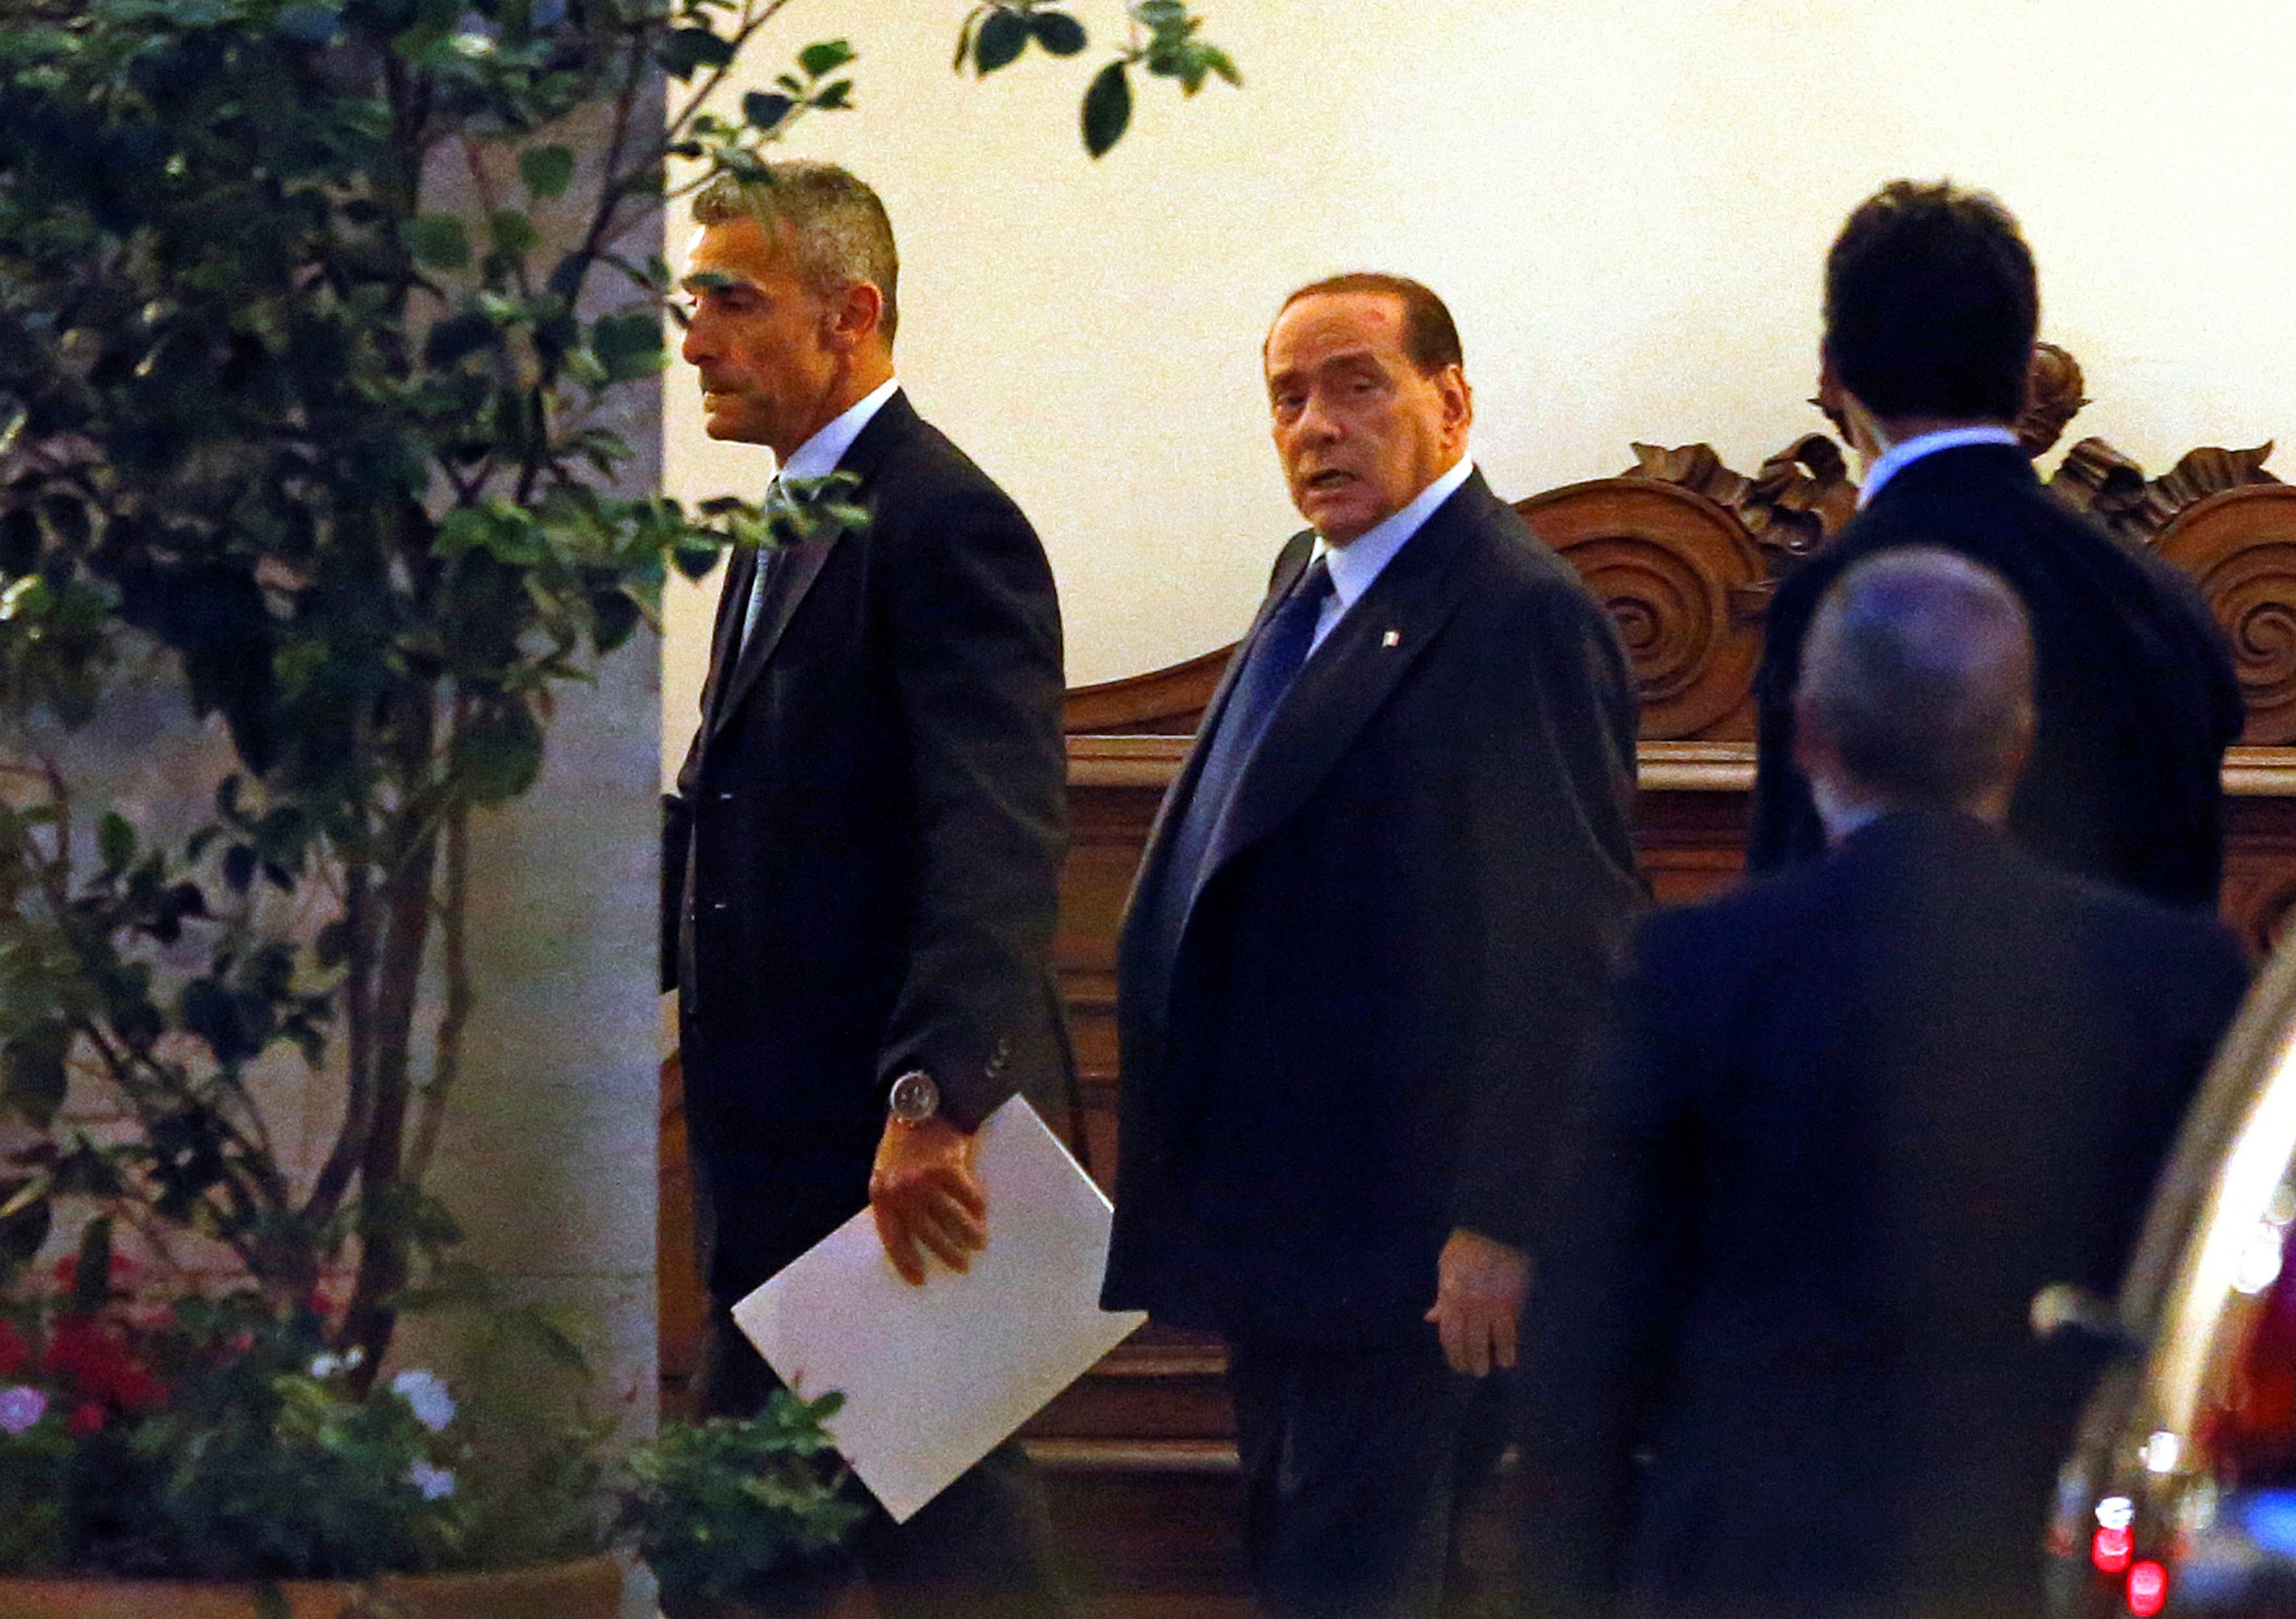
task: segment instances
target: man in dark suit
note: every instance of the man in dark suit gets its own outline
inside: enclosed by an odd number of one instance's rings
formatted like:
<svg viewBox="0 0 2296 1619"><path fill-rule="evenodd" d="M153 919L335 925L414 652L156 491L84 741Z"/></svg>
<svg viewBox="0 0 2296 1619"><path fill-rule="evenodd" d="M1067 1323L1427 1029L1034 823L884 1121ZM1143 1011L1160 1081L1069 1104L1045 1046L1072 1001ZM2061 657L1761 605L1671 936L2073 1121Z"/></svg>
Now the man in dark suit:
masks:
<svg viewBox="0 0 2296 1619"><path fill-rule="evenodd" d="M1523 1434L1531 1612L1591 1619L1619 1608L1670 1615L2033 1618L2043 1612L2040 1535L2095 1356L2088 1344L2035 1339L2031 1301L2052 1283L2110 1292L2128 1253L2152 1179L2247 979L2239 947L2221 924L2059 873L1999 831L2034 729L2030 644L2019 603L1999 577L1939 548L1898 548L1859 563L1826 594L1809 632L1796 701L1798 752L1833 846L1831 854L1700 906L1652 916L1640 927L1528 1327Z"/></svg>
<svg viewBox="0 0 2296 1619"><path fill-rule="evenodd" d="M1067 1094L1068 1055L1048 962L1062 841L1062 647L1054 583L1037 537L1013 501L911 407L893 380L897 264L890 226L874 193L840 168L788 162L756 182L722 178L698 196L684 357L700 372L709 435L770 447L785 481L850 473L866 526L733 559L719 606L701 726L667 809L664 961L673 970L715 1332L703 1403L713 1414L752 1411L774 1387L770 1371L725 1319L726 1308L866 1204L897 1269L922 1284L930 1255L962 1270L993 1219L971 1167L972 1131L1017 1089L1053 1117ZM1003 1447L899 1528L874 1519L858 1543L882 1613L905 1615L1055 1614L1041 1492L1016 1446Z"/></svg>
<svg viewBox="0 0 2296 1619"><path fill-rule="evenodd" d="M1276 445L1294 502L1312 526L1283 548L1267 601L1233 662L1151 840L1119 945L1122 1146L1105 1303L1225 1335L1244 1473L1247 1552L1261 1605L1273 1615L1424 1615L1440 1585L1452 1465L1472 1380L1512 1364L1532 1230L1529 1196L1538 1145L1587 1039L1636 879L1627 824L1636 711L1620 643L1597 603L1487 487L1465 454L1472 405L1452 319L1428 289L1398 277L1354 275L1306 287L1284 304L1263 352Z"/></svg>
<svg viewBox="0 0 2296 1619"><path fill-rule="evenodd" d="M1809 618L1824 590L1857 560L1896 545L1931 543L1962 553L2006 578L2029 612L2037 653L2038 727L2031 760L2009 811L2009 826L2027 848L2063 867L2183 907L2213 908L2221 877L2220 764L2244 722L2239 690L2224 637L2191 581L2150 555L2127 548L2043 489L2010 427L2022 411L2039 307L2033 261L2013 218L1989 195L1899 180L1854 211L1828 256L1820 402L1868 464L1860 512L1832 545L1783 580L1767 615L1765 650L1757 678L1759 752L1748 853L1751 868L1767 870L1820 853L1824 831L1794 757L1792 696Z"/></svg>

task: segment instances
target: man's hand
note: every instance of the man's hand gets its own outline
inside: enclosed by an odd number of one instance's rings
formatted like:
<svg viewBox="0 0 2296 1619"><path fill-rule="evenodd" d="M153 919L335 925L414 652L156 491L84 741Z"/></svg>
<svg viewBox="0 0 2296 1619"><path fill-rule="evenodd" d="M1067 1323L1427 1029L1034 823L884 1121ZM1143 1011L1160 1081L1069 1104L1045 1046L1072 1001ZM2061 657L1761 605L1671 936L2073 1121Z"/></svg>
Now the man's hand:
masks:
<svg viewBox="0 0 2296 1619"><path fill-rule="evenodd" d="M869 1187L870 1205L881 1240L897 1271L912 1285L922 1285L927 1274L922 1249L960 1273L969 1269L970 1255L986 1246L986 1195L972 1170L975 1138L944 1119L934 1117L913 1123L889 1118L877 1150Z"/></svg>
<svg viewBox="0 0 2296 1619"><path fill-rule="evenodd" d="M1523 1251L1462 1228L1453 1229L1439 1258L1438 1299L1424 1319L1437 1325L1448 1363L1455 1371L1480 1377L1496 1367L1511 1369L1516 1362L1518 1324L1528 1293L1529 1259Z"/></svg>

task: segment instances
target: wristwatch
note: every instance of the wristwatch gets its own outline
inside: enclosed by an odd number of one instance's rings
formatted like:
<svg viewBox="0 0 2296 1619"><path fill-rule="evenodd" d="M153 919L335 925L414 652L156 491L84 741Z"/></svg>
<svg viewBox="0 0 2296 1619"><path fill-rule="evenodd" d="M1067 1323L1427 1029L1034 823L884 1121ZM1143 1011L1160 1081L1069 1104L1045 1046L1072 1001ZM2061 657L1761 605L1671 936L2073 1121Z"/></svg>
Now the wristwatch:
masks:
<svg viewBox="0 0 2296 1619"><path fill-rule="evenodd" d="M938 1085L927 1072L919 1069L906 1072L895 1080L889 1093L888 1108L890 1118L909 1124L920 1123L937 1115L941 1105Z"/></svg>

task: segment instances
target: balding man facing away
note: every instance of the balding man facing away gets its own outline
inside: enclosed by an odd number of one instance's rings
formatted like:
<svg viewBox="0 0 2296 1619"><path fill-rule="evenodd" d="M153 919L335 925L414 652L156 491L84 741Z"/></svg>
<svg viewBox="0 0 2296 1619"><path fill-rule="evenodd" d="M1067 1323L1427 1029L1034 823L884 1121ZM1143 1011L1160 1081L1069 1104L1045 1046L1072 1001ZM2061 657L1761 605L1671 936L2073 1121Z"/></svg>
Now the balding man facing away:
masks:
<svg viewBox="0 0 2296 1619"><path fill-rule="evenodd" d="M2035 730L2027 618L2003 579L1954 553L1901 547L1843 573L1816 609L1795 695L1796 747L1830 842L1824 859L1644 924L1623 984L1529 1329L1525 1444L1534 1612L1757 1615L1939 1615L2026 1619L2041 1612L2039 1531L2094 1359L2081 1344L2035 1341L2029 1305L2052 1282L2111 1290L2175 1128L2247 981L2240 949L2221 925L2065 875L2024 852L1999 829Z"/></svg>

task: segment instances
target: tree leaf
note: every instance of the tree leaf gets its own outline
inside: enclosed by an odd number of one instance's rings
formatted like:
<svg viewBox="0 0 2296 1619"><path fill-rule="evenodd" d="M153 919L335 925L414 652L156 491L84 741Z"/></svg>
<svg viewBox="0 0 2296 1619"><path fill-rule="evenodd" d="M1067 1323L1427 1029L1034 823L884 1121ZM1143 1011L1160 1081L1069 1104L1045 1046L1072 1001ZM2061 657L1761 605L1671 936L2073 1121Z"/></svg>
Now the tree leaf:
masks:
<svg viewBox="0 0 2296 1619"><path fill-rule="evenodd" d="M821 78L856 60L857 53L844 38L811 44L801 51L798 59L800 67L809 78Z"/></svg>
<svg viewBox="0 0 2296 1619"><path fill-rule="evenodd" d="M984 77L1009 64L1021 53L1030 35L1029 21L1023 12L998 8L984 20L976 37L975 62L978 73Z"/></svg>
<svg viewBox="0 0 2296 1619"><path fill-rule="evenodd" d="M667 72L679 80L689 79L700 67L722 67L731 62L734 54L734 45L706 27L689 27L673 30L662 45L656 58Z"/></svg>
<svg viewBox="0 0 2296 1619"><path fill-rule="evenodd" d="M425 342L424 362L436 370L448 370L471 355L496 347L500 336L494 322L480 311L467 310L434 324Z"/></svg>
<svg viewBox="0 0 2296 1619"><path fill-rule="evenodd" d="M106 870L115 874L124 869L134 859L136 842L135 831L130 824L116 812L108 812L100 820L97 833L98 851Z"/></svg>
<svg viewBox="0 0 2296 1619"><path fill-rule="evenodd" d="M1055 11L1037 11L1031 18L1030 26L1037 41L1049 53L1061 57L1073 56L1084 49L1088 41L1085 28L1072 16Z"/></svg>
<svg viewBox="0 0 2296 1619"><path fill-rule="evenodd" d="M432 213L420 216L407 223L404 232L407 248L418 263L430 268L448 270L467 267L471 255L468 235L459 219L451 215Z"/></svg>
<svg viewBox="0 0 2296 1619"><path fill-rule="evenodd" d="M466 801L477 804L497 803L520 796L533 785L542 769L545 736L530 710L513 701L472 717L457 730L450 744L448 774L456 793Z"/></svg>
<svg viewBox="0 0 2296 1619"><path fill-rule="evenodd" d="M791 96L771 92L749 92L743 98L743 116L750 126L761 133L769 132L778 127L788 116L794 103Z"/></svg>
<svg viewBox="0 0 2296 1619"><path fill-rule="evenodd" d="M1123 61L1110 62L1092 80L1081 108L1082 134L1089 154L1095 160L1104 155L1122 136L1128 128L1132 109L1132 95Z"/></svg>
<svg viewBox="0 0 2296 1619"><path fill-rule="evenodd" d="M69 1084L67 1061L71 1041L70 1031L63 1025L44 1022L26 1030L9 1041L0 1063L0 1101L38 1130L47 1130L64 1104Z"/></svg>
<svg viewBox="0 0 2296 1619"><path fill-rule="evenodd" d="M593 330L591 346L610 382L626 382L659 373L668 359L662 330L656 316L649 312L611 315L598 321Z"/></svg>
<svg viewBox="0 0 2296 1619"><path fill-rule="evenodd" d="M518 160L521 179L529 193L536 198L555 198L562 195L570 185L575 168L574 154L569 147L555 144L528 149Z"/></svg>

